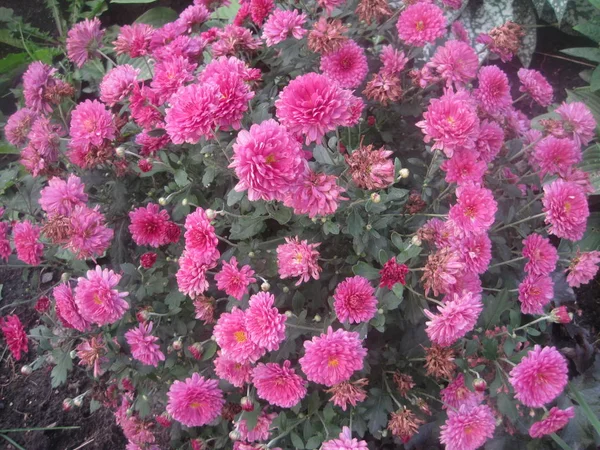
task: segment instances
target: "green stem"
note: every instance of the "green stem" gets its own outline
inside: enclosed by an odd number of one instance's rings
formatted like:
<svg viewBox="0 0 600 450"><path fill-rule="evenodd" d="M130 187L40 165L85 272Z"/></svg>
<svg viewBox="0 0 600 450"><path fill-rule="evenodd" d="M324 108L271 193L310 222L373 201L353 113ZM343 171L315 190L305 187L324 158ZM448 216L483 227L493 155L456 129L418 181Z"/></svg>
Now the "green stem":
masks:
<svg viewBox="0 0 600 450"><path fill-rule="evenodd" d="M96 51L108 61L112 63L114 65L112 66L117 66L117 63L111 58L106 54L100 50L99 49Z"/></svg>
<svg viewBox="0 0 600 450"><path fill-rule="evenodd" d="M318 328L303 326L286 322L286 327L296 328L297 329L309 331L313 332L317 332L319 333L323 331L322 329Z"/></svg>
<svg viewBox="0 0 600 450"><path fill-rule="evenodd" d="M291 427L274 438L267 443L267 448L271 448L278 440L286 436L290 433L299 425L307 419L306 417L301 419L300 419L294 423Z"/></svg>
<svg viewBox="0 0 600 450"><path fill-rule="evenodd" d="M510 227L514 227L516 225L535 219L540 218L545 216L545 213L542 213L532 216L526 218L506 225L492 231L497 232L505 229Z"/></svg>
<svg viewBox="0 0 600 450"><path fill-rule="evenodd" d="M218 235L216 235L217 239L222 240L220 241L224 242L233 247L238 247L238 245L232 242L225 238Z"/></svg>
<svg viewBox="0 0 600 450"><path fill-rule="evenodd" d="M407 284L404 286L411 292L414 294L423 298L440 306L444 306L442 302L426 296L427 295L421 294L413 289Z"/></svg>
<svg viewBox="0 0 600 450"><path fill-rule="evenodd" d="M509 264L513 262L519 261L524 259L526 258L522 256L506 261L502 262L489 266L488 269L489 269L505 265Z"/></svg>
<svg viewBox="0 0 600 450"><path fill-rule="evenodd" d="M564 450L573 450L566 442L555 433L551 433L550 436L554 441L556 443Z"/></svg>

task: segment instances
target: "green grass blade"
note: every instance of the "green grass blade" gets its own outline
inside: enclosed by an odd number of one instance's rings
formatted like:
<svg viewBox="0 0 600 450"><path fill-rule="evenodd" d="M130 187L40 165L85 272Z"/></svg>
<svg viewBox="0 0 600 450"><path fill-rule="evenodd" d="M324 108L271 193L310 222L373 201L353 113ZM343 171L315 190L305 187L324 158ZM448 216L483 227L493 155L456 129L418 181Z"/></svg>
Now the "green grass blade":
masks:
<svg viewBox="0 0 600 450"><path fill-rule="evenodd" d="M4 429L0 429L0 433L18 432L41 431L65 430L74 429L78 429L81 427L75 426L65 426L63 427L38 427L26 428Z"/></svg>
<svg viewBox="0 0 600 450"><path fill-rule="evenodd" d="M600 437L600 421L596 415L593 412L588 404L574 386L570 382L569 387L576 400L579 404L591 425L593 426L597 433Z"/></svg>
<svg viewBox="0 0 600 450"><path fill-rule="evenodd" d="M550 436L554 441L556 443L564 450L573 450L566 442L555 433L551 433Z"/></svg>
<svg viewBox="0 0 600 450"><path fill-rule="evenodd" d="M17 449L20 450L27 450L12 439L6 435L2 434L0 434L0 437L4 438L7 441Z"/></svg>

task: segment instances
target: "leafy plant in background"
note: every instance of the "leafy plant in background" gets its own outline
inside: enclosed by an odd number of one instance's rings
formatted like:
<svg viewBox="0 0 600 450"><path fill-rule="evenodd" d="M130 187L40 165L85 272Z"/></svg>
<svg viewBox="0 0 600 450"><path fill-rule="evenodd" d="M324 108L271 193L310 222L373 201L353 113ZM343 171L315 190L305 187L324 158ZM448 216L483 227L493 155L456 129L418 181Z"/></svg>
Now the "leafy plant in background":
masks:
<svg viewBox="0 0 600 450"><path fill-rule="evenodd" d="M554 105L552 88L538 71L522 68L512 92L506 75L489 60L531 53L526 29L507 21L498 3L466 5L453 1L392 6L383 1L310 1L273 3L255 0L233 6L198 1L179 14L168 8L153 8L128 27L104 30L97 19L79 22L69 30L66 41L68 60L54 71L39 61L29 65L19 109L8 121L3 132L21 156L0 174L4 203L0 255L19 268L32 287L39 322L25 331L17 304L0 321L0 328L15 361L36 353L22 369L23 376L50 364L53 388L65 382L75 363L88 369L98 388L64 401L64 406L112 407L131 448L220 448L371 449L403 444L408 449L444 444L448 449L503 448L589 448L600 443L596 426L598 362L593 355L551 340L554 332L578 333L580 345L590 345L569 312L574 288L591 281L599 268L598 231L588 225L588 196L596 194L596 174L588 172L582 149L595 141L595 117L581 101ZM531 103L550 109L549 115L528 118Z"/></svg>

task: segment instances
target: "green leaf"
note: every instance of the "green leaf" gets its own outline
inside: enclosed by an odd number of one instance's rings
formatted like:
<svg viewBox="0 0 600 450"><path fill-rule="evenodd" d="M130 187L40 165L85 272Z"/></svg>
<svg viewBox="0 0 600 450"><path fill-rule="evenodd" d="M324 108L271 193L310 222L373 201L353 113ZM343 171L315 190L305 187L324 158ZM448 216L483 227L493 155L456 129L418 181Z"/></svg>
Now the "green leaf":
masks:
<svg viewBox="0 0 600 450"><path fill-rule="evenodd" d="M169 308L171 310L178 308L179 308L181 304L186 298L179 290L175 289L174 289L169 292L165 299L165 303Z"/></svg>
<svg viewBox="0 0 600 450"><path fill-rule="evenodd" d="M238 0L232 0L228 6L224 6L220 7L214 11L211 17L214 19L221 19L229 21L229 20L234 18L237 14L237 13L240 8L240 4Z"/></svg>
<svg viewBox="0 0 600 450"><path fill-rule="evenodd" d="M304 446L304 442L303 441L299 435L293 432L292 432L290 436L290 438L294 448L297 449L301 450L305 448Z"/></svg>
<svg viewBox="0 0 600 450"><path fill-rule="evenodd" d="M236 240L242 240L247 239L257 234L263 230L265 226L264 221L266 217L260 217L254 218L248 217L250 218L238 218L232 225L230 231L230 238Z"/></svg>
<svg viewBox="0 0 600 450"><path fill-rule="evenodd" d="M392 232L391 236L391 240L393 245L400 250L404 250L404 244L402 238L399 233L395 232Z"/></svg>
<svg viewBox="0 0 600 450"><path fill-rule="evenodd" d="M367 409L363 415L367 422L369 431L374 434L386 426L388 418L388 413L393 412L393 405L390 396L378 388L373 388L369 390L370 394L368 398L364 403L364 405Z"/></svg>
<svg viewBox="0 0 600 450"><path fill-rule="evenodd" d="M280 204L269 204L269 202L266 206L267 211L271 217L277 221L278 223L283 225L289 222L292 216L292 211L291 209Z"/></svg>
<svg viewBox="0 0 600 450"><path fill-rule="evenodd" d="M355 207L351 212L348 221L348 233L353 236L356 237L362 234L365 223Z"/></svg>
<svg viewBox="0 0 600 450"><path fill-rule="evenodd" d="M135 402L134 408L139 414L142 419L150 415L151 409L147 395L143 394L137 396Z"/></svg>
<svg viewBox="0 0 600 450"><path fill-rule="evenodd" d="M155 2L157 0L111 0L112 5L113 4L146 4Z"/></svg>
<svg viewBox="0 0 600 450"><path fill-rule="evenodd" d="M359 275L364 277L369 280L377 279L379 276L379 270L366 263L361 261L353 266L353 271L355 275Z"/></svg>
<svg viewBox="0 0 600 450"><path fill-rule="evenodd" d="M593 40L597 43L600 43L600 25L588 22L587 23L583 23L576 25L573 29L579 32L589 38Z"/></svg>
<svg viewBox="0 0 600 450"><path fill-rule="evenodd" d="M509 299L509 294L506 288L496 296L488 296L484 297L484 310L479 321L485 325L483 325L486 330L494 327L499 324L501 316L505 311L509 309L512 303Z"/></svg>
<svg viewBox="0 0 600 450"><path fill-rule="evenodd" d="M4 43L5 44L16 48L23 49L25 48L23 44L20 39L15 39L17 38L12 37L10 31L6 29L0 29L0 43Z"/></svg>
<svg viewBox="0 0 600 450"><path fill-rule="evenodd" d="M600 48L584 47L580 47L578 48L573 48L565 49L561 50L561 52L571 56L582 58L591 61L596 62L600 62Z"/></svg>
<svg viewBox="0 0 600 450"><path fill-rule="evenodd" d="M237 203L241 201L245 194L245 191L238 192L233 189L231 189L227 195L227 204L228 206L232 206Z"/></svg>
<svg viewBox="0 0 600 450"><path fill-rule="evenodd" d="M29 55L24 52L22 53L13 53L9 54L0 60L0 74L9 72L19 67L29 61Z"/></svg>
<svg viewBox="0 0 600 450"><path fill-rule="evenodd" d="M175 172L174 179L178 186L183 187L190 183L189 182L187 174L184 169L180 169Z"/></svg>
<svg viewBox="0 0 600 450"><path fill-rule="evenodd" d="M596 91L600 89L600 66L597 66L593 71L591 75L590 82L590 86L591 90L595 92Z"/></svg>
<svg viewBox="0 0 600 450"><path fill-rule="evenodd" d="M382 299L380 305L384 309L389 311L392 310L397 309L402 302L402 296L396 296L395 292L389 291L391 292L386 293Z"/></svg>
<svg viewBox="0 0 600 450"><path fill-rule="evenodd" d="M52 351L52 355L57 363L52 370L51 375L51 382L53 389L61 385L66 381L68 373L72 368L73 366L69 351L64 351L59 348Z"/></svg>
<svg viewBox="0 0 600 450"><path fill-rule="evenodd" d="M322 437L317 435L310 438L307 442L305 448L310 450L315 449L316 449L320 446L323 441Z"/></svg>
<svg viewBox="0 0 600 450"><path fill-rule="evenodd" d="M330 221L328 219L323 225L323 231L325 235L332 234L336 235L340 233L340 228L338 224Z"/></svg>
<svg viewBox="0 0 600 450"><path fill-rule="evenodd" d="M405 250L400 253L397 258L398 263L403 263L420 254L422 249L421 247L414 245L408 245Z"/></svg>
<svg viewBox="0 0 600 450"><path fill-rule="evenodd" d="M4 142L0 142L0 154L20 154L20 150L17 148L8 143Z"/></svg>
<svg viewBox="0 0 600 450"><path fill-rule="evenodd" d="M215 354L217 350L217 346L215 342L213 341L209 341L203 348L202 361L206 361L211 359Z"/></svg>
<svg viewBox="0 0 600 450"><path fill-rule="evenodd" d="M594 6L595 8L600 9L600 0L588 0L590 4Z"/></svg>
<svg viewBox="0 0 600 450"><path fill-rule="evenodd" d="M596 193L600 191L600 145L595 144L583 151L583 159L581 165L578 167L582 170L588 173L590 177L590 181L595 189Z"/></svg>
<svg viewBox="0 0 600 450"><path fill-rule="evenodd" d="M317 162L326 165L335 165L331 154L328 149L321 145L316 145L313 151L313 156Z"/></svg>
<svg viewBox="0 0 600 450"><path fill-rule="evenodd" d="M159 28L167 23L172 22L176 20L178 16L177 12L170 8L166 7L157 7L151 9L147 11L135 20L136 23L142 23L154 26L155 28Z"/></svg>
<svg viewBox="0 0 600 450"><path fill-rule="evenodd" d="M93 398L90 402L90 414L93 413L101 407L102 405L98 400L94 399Z"/></svg>
<svg viewBox="0 0 600 450"><path fill-rule="evenodd" d="M589 405L584 398L573 384L574 383L569 383L569 387L570 391L573 395L580 406L591 425L593 426L597 433L600 437L600 421L596 415L591 409Z"/></svg>

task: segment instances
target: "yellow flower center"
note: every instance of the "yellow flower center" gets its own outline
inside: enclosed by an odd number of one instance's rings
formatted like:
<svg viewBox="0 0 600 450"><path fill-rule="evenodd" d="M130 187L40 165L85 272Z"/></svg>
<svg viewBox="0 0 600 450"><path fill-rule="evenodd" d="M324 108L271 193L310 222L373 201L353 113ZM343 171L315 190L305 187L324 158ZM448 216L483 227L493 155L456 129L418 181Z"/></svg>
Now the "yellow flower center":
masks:
<svg viewBox="0 0 600 450"><path fill-rule="evenodd" d="M269 154L265 159L265 161L267 164L271 164L275 162L276 162L276 156L273 154Z"/></svg>
<svg viewBox="0 0 600 450"><path fill-rule="evenodd" d="M334 367L334 368L339 366L339 360L336 358L330 358L328 362L328 366L330 367Z"/></svg>
<svg viewBox="0 0 600 450"><path fill-rule="evenodd" d="M100 298L98 294L94 294L93 298L93 302L98 305L100 305L102 304L102 300Z"/></svg>
<svg viewBox="0 0 600 450"><path fill-rule="evenodd" d="M235 340L239 343L242 343L246 341L247 340L246 333L243 331L238 331L234 333Z"/></svg>
<svg viewBox="0 0 600 450"><path fill-rule="evenodd" d="M201 402L195 401L191 402L189 406L191 407L190 408L196 409L200 407L202 405Z"/></svg>
<svg viewBox="0 0 600 450"><path fill-rule="evenodd" d="M423 21L417 21L415 27L417 31L423 31L425 29L425 25Z"/></svg>

